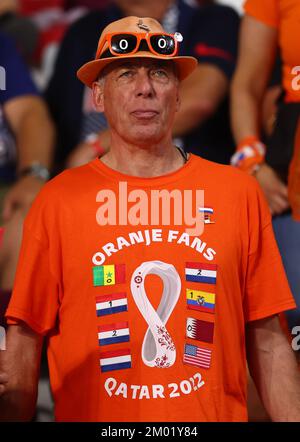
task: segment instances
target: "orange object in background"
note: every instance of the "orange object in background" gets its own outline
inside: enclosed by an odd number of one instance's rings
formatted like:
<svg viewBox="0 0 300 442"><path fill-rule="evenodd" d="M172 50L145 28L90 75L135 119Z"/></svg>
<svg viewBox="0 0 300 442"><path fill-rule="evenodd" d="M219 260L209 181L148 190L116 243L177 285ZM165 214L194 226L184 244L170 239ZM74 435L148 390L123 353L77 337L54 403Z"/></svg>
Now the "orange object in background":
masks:
<svg viewBox="0 0 300 442"><path fill-rule="evenodd" d="M269 0L265 1L257 0L247 0L244 7L246 14L262 22L266 25L274 28L278 30L279 46L281 50L281 55L283 63L283 86L286 93L285 102L300 102L299 74L296 69L299 65L300 42L299 35L300 5L299 0Z"/></svg>

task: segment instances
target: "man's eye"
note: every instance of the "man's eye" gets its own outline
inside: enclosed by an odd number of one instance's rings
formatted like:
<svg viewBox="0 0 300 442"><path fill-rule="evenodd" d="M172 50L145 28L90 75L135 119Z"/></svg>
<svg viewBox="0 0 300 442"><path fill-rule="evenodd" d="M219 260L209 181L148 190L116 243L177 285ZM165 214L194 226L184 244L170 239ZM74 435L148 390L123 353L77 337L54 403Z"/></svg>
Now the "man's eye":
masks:
<svg viewBox="0 0 300 442"><path fill-rule="evenodd" d="M168 76L166 71L162 70L154 70L152 73L153 76L159 78L166 78Z"/></svg>
<svg viewBox="0 0 300 442"><path fill-rule="evenodd" d="M125 71L120 74L120 77L127 78L129 78L133 76L133 71L127 70L129 71Z"/></svg>

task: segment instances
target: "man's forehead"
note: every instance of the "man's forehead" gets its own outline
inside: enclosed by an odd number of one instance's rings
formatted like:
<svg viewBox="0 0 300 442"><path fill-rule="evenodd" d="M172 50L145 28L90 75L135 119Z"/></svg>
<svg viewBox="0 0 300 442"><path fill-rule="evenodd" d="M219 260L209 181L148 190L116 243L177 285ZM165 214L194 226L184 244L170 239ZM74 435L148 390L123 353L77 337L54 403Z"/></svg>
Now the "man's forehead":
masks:
<svg viewBox="0 0 300 442"><path fill-rule="evenodd" d="M109 69L107 73L111 72L115 72L121 70L125 68L137 68L144 67L152 69L155 68L165 68L170 70L175 71L175 63L171 60L164 60L148 58L143 57L138 58L139 57L128 60L117 60L111 64Z"/></svg>

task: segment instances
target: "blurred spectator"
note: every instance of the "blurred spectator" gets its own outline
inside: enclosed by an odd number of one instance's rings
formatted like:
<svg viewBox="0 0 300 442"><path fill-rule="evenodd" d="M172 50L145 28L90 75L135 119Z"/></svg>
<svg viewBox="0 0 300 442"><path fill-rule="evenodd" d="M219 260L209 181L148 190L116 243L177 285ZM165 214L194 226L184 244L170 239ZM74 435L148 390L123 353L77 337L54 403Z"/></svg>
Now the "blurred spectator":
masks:
<svg viewBox="0 0 300 442"><path fill-rule="evenodd" d="M66 0L65 3L65 8L68 9L80 6L80 7L84 7L91 10L94 9L101 9L108 5L110 1L111 0Z"/></svg>
<svg viewBox="0 0 300 442"><path fill-rule="evenodd" d="M226 100L230 79L235 66L239 20L238 16L231 8L215 4L210 1L203 1L201 6L196 5L192 6L190 1L155 0L151 1L117 0L103 11L92 11L81 19L70 28L63 41L59 53L54 74L50 82L46 95L58 132L57 160L61 165L65 160L70 167L84 163L95 157L100 152L109 148L109 134L106 129L106 121L103 115L97 113L93 110L90 91L84 88L75 75L78 68L93 57L96 49L95 44L99 32L108 22L113 21L125 15L151 16L161 21L165 29L171 32L180 31L184 38L180 46L182 53L195 56L200 63L196 71L182 85L181 95L182 103L175 122L174 135L177 143L181 142L187 150L209 159L224 163L229 162L233 143L230 131ZM92 134L94 140L90 143L86 142ZM94 135L100 133L96 140Z"/></svg>
<svg viewBox="0 0 300 442"><path fill-rule="evenodd" d="M10 36L15 42L21 55L28 61L30 60L36 48L38 37L38 31L36 26L29 19L22 17L19 13L19 4L18 0L1 0L0 5L0 30Z"/></svg>
<svg viewBox="0 0 300 442"><path fill-rule="evenodd" d="M232 119L235 138L239 147L235 159L239 159L236 165L254 174L261 185L274 215L273 224L275 233L292 291L299 309L287 313L290 328L300 324L300 273L298 268L300 259L300 223L292 219L290 211L290 203L292 202L295 217L299 222L300 216L300 147L296 143L296 132L300 130L300 60L299 56L300 50L300 4L298 0L247 0L245 6L246 15L243 20L240 41L240 56L232 90ZM261 102L274 61L277 45L280 47L283 65L282 76L282 85L284 92L284 98L279 108L274 131L268 142L266 154L264 156L264 147L261 143ZM287 182L289 182L289 195L288 193ZM297 76L297 66L299 71Z"/></svg>
<svg viewBox="0 0 300 442"><path fill-rule="evenodd" d="M65 0L45 0L41 1L31 0L19 0L19 10L22 15L27 17L38 30L38 39L34 55L32 58L31 63L39 68L35 73L35 79L40 89L43 89L52 73L53 66L60 43L69 25L87 12L87 8L75 1L73 7L67 9Z"/></svg>
<svg viewBox="0 0 300 442"><path fill-rule="evenodd" d="M41 188L48 177L47 170L50 166L54 141L54 129L49 117L45 104L39 96L24 64L11 41L4 35L0 33L0 64L1 68L0 105L0 183L1 225L5 226L5 231L2 245L0 249L0 311L3 312L8 301L13 284L16 266L20 245L23 219L34 198ZM4 319L0 317L0 323Z"/></svg>

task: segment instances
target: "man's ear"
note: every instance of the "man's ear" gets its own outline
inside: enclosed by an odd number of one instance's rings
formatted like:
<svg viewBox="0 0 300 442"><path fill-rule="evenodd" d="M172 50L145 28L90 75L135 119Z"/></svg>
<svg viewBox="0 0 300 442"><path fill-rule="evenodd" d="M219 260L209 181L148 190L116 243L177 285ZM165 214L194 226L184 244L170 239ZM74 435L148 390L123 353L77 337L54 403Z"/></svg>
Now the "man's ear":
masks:
<svg viewBox="0 0 300 442"><path fill-rule="evenodd" d="M104 84L101 82L94 82L92 85L93 102L94 104L95 110L99 112L104 112Z"/></svg>

